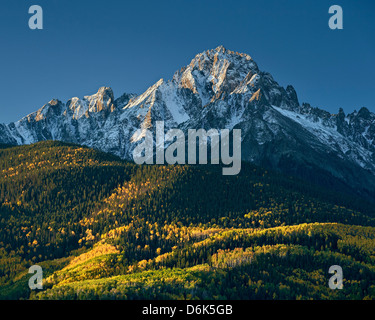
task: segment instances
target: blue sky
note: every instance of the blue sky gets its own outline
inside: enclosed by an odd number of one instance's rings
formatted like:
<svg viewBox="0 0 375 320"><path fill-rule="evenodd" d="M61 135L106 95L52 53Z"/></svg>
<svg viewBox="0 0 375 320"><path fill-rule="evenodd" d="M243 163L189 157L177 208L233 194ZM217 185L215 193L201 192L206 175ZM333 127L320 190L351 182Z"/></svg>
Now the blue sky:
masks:
<svg viewBox="0 0 375 320"><path fill-rule="evenodd" d="M223 45L228 49L250 54L257 63L261 70L270 72L281 85L293 84L298 94L300 102L307 102L335 113L341 106L347 113L364 106L375 112L375 79L375 2L371 0L303 0L224 1L218 0L155 0L129 1L109 0L103 1L89 0L40 0L26 1L2 0L0 11L0 123L10 123L36 110L54 97L64 101L74 96L82 97L96 92L100 86L112 86L116 98L125 92L141 93L160 78L170 79L175 71L187 64L197 53ZM44 30L30 30L28 26L28 8L33 4L41 5L44 13ZM344 12L344 30L330 30L328 26L328 8L335 4L341 5Z"/></svg>

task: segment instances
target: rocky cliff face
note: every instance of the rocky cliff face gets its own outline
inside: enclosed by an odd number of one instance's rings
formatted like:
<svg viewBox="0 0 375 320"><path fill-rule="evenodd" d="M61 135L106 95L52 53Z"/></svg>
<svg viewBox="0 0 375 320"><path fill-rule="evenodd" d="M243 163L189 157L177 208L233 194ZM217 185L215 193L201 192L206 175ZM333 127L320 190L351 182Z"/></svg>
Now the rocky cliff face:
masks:
<svg viewBox="0 0 375 320"><path fill-rule="evenodd" d="M204 128L231 129L237 128L242 130L242 158L260 165L314 179L318 181L329 180L349 186L365 192L375 190L375 115L365 108L347 115L340 109L338 115L298 102L297 94L292 86L281 87L269 73L261 71L249 55L231 51L221 47L198 54L189 65L176 72L171 80L167 81L161 79L140 95L124 94L115 100L111 88L103 87L94 95L71 99L65 103L58 100L52 100L37 111L16 122L8 124L0 124L0 143L27 144L43 140L59 140L82 144L115 154L125 159L132 160L132 151L140 140L132 137L137 129L154 129L156 121L164 121L165 129L178 128L183 130Z"/></svg>

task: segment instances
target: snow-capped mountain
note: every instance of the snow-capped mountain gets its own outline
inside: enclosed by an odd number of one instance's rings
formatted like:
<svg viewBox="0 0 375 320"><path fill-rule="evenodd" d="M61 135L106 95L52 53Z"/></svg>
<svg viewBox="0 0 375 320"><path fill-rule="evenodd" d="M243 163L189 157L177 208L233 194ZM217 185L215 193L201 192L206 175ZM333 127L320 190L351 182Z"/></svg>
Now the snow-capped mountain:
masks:
<svg viewBox="0 0 375 320"><path fill-rule="evenodd" d="M260 165L314 179L318 182L332 179L358 189L375 190L375 115L364 108L347 115L340 109L336 115L314 107L306 103L300 104L293 86L281 87L269 73L260 70L255 62L249 55L228 50L221 46L196 55L189 65L176 72L171 80L167 81L161 79L140 95L124 94L116 100L111 88L103 87L95 94L81 99L76 97L64 103L56 99L52 100L35 112L14 123L0 125L0 142L11 144L28 144L43 140L59 140L82 144L115 154L125 159L132 160L132 152L139 140L132 137L137 129L154 129L156 121L164 121L165 129L178 128L183 130L204 128L209 129L237 128L242 130L242 159Z"/></svg>

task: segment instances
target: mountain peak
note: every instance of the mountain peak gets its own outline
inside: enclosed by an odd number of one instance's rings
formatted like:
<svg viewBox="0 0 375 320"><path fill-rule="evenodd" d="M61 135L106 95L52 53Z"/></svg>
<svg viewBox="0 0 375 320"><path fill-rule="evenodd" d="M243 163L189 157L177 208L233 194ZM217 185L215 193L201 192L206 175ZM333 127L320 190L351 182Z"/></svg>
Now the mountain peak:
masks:
<svg viewBox="0 0 375 320"><path fill-rule="evenodd" d="M235 51L230 50L226 48L222 45L220 45L214 49L208 50L208 52L213 53L222 54L226 54L229 56L236 56L243 57L247 60L252 60L251 56L246 53L242 53Z"/></svg>
<svg viewBox="0 0 375 320"><path fill-rule="evenodd" d="M353 186L359 181L349 172L358 172L363 169L371 171L374 175L366 179L368 186L375 189L375 115L365 108L346 116L343 112L334 116L328 112L305 104L300 105L296 91L290 84L285 89L275 81L270 73L262 71L248 54L231 51L221 45L213 49L207 50L196 55L189 64L175 73L172 80L160 80L139 95L124 94L115 100L112 89L107 86L100 87L96 93L79 98L72 98L65 104L54 99L37 111L15 123L0 127L0 142L23 144L44 140L56 140L67 141L86 145L130 159L137 142L132 138L137 129L155 128L156 121L163 121L166 129L179 128L185 132L190 128L203 128L207 130L215 128L223 128L227 129L240 128L242 132L243 160L261 164L265 161L274 169L289 170L290 164L285 165L285 155L295 155L294 162L301 164L313 162L319 168L344 179ZM331 156L336 158L331 162Z"/></svg>
<svg viewBox="0 0 375 320"><path fill-rule="evenodd" d="M369 110L365 107L362 107L358 112L357 116L364 119L369 119L371 114Z"/></svg>
<svg viewBox="0 0 375 320"><path fill-rule="evenodd" d="M101 86L96 94L97 96L102 98L103 99L111 99L112 102L114 100L114 96L112 88L104 86L102 88Z"/></svg>
<svg viewBox="0 0 375 320"><path fill-rule="evenodd" d="M177 83L179 87L191 90L195 94L199 96L203 106L213 102L218 99L231 95L237 89L238 92L251 91L248 86L253 86L256 79L256 75L260 72L256 64L249 55L228 50L221 45L216 48L199 53L192 59L189 65L176 72L173 78L173 82Z"/></svg>
<svg viewBox="0 0 375 320"><path fill-rule="evenodd" d="M55 106L62 103L60 100L56 99L53 99L51 100L47 103L51 106Z"/></svg>
<svg viewBox="0 0 375 320"><path fill-rule="evenodd" d="M213 51L217 53L223 53L223 54L227 52L225 51L229 51L222 45L220 45L214 49L208 51Z"/></svg>
<svg viewBox="0 0 375 320"><path fill-rule="evenodd" d="M86 96L82 99L75 97L71 98L67 103L67 107L73 112L73 118L78 119L84 116L89 117L90 113L96 113L109 110L112 112L115 108L114 101L114 95L112 89L109 87L100 87L97 93L92 95Z"/></svg>
<svg viewBox="0 0 375 320"><path fill-rule="evenodd" d="M242 53L235 51L230 50L226 48L222 45L221 45L213 49L211 49L200 53L196 55L193 61L198 58L199 60L203 57L207 57L210 59L219 59L217 60L226 59L232 61L243 62L241 63L246 63L246 61L252 61L253 64L254 62L249 54L245 54L247 53Z"/></svg>

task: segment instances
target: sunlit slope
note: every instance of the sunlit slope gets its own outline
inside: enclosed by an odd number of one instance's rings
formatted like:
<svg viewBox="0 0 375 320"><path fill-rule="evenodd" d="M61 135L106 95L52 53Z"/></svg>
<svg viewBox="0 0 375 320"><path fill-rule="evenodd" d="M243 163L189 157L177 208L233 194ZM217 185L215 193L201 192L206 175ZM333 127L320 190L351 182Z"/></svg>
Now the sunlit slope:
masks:
<svg viewBox="0 0 375 320"><path fill-rule="evenodd" d="M32 298L43 299L206 299L366 299L375 298L375 228L371 227L350 226L332 223L316 223L259 230L244 229L223 230L205 239L149 260L144 260L134 264L123 274L115 276L106 276L106 271L115 269L122 256L115 252L113 247L102 245L75 259L66 267L47 279L46 284L48 289ZM339 264L344 270L344 289L335 291L328 288L329 266Z"/></svg>
<svg viewBox="0 0 375 320"><path fill-rule="evenodd" d="M304 181L274 173L243 162L241 173L236 176L222 176L219 166L138 166L115 157L89 148L57 142L42 142L33 145L12 147L4 146L0 150L0 299L31 296L27 284L29 267L34 264L42 265L44 271L45 289L38 297L63 297L65 288L69 289L68 298L78 298L72 288L89 283L104 283L115 276L123 279L141 278L143 273L154 270L156 279L165 272L178 272L176 268L180 268L182 273L201 270L209 274L223 271L229 277L224 268L212 264L215 255L222 257L222 251L253 250L256 256L263 250L291 250L291 255L297 256L306 250L308 256L315 257L315 250L323 257L314 267L325 277L327 272L323 259L330 261L338 255L370 270L374 264L372 251L374 247L371 226L375 226L373 207L361 199L316 187ZM157 297L181 298L177 291L155 286L153 295ZM229 293L215 293L195 294L182 290L180 294L198 298L211 297L230 297ZM130 291L119 291L118 297L131 299L145 297ZM360 235L352 238L344 236L346 228L358 228ZM289 293L289 298L306 297L302 292L298 294ZM288 234L288 227L298 237L294 238ZM251 268L260 268L261 264L250 263ZM298 265L290 264L290 270L299 269ZM323 290L313 297L323 298ZM279 234L276 238L270 237L268 232ZM103 292L95 297L108 297ZM366 282L366 292L372 290ZM226 287L237 286L226 282ZM267 286L264 280L259 287ZM286 276L286 269L279 272Z"/></svg>

